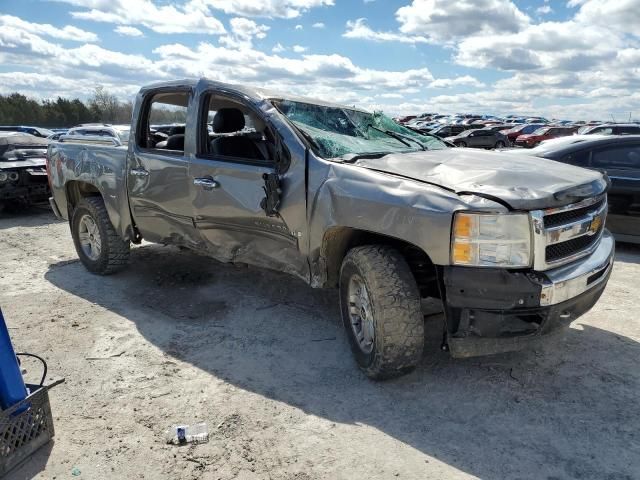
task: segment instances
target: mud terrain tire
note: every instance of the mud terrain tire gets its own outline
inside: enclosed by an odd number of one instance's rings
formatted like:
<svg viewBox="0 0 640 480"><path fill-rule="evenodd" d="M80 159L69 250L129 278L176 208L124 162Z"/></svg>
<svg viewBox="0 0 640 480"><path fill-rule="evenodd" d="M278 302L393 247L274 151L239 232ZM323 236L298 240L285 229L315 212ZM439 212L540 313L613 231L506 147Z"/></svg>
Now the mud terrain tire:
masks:
<svg viewBox="0 0 640 480"><path fill-rule="evenodd" d="M368 377L378 380L401 376L413 370L421 359L424 347L424 320L421 310L420 297L417 285L408 265L402 255L394 249L383 245L368 245L354 248L348 252L342 263L339 288L342 318L353 353L359 366ZM359 289L354 289L354 285L361 284L366 290L365 309L370 315L363 315L372 320L373 339L362 347L362 335L358 335L357 319L354 326L353 311L363 311L357 301Z"/></svg>
<svg viewBox="0 0 640 480"><path fill-rule="evenodd" d="M77 253L85 268L94 274L107 275L120 271L127 266L129 260L130 242L122 239L116 232L110 220L102 198L98 197L88 197L81 200L73 212L71 223L71 231ZM92 250L87 241L90 234L95 246L95 238L97 237L100 248ZM93 221L94 229L90 232L86 225L91 225Z"/></svg>

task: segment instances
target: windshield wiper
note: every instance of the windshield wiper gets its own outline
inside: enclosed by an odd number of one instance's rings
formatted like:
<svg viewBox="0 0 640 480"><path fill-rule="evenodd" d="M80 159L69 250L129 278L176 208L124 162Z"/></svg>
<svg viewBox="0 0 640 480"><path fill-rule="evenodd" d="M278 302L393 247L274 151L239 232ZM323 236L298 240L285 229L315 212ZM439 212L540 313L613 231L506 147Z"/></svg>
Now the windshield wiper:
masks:
<svg viewBox="0 0 640 480"><path fill-rule="evenodd" d="M381 129L369 123L366 127L366 130L370 128L385 134L399 141L411 149L411 144L404 140L407 140L413 141L418 144L423 151L427 149L422 144L422 143L410 137L388 130Z"/></svg>
<svg viewBox="0 0 640 480"><path fill-rule="evenodd" d="M393 152L369 152L367 153L358 153L360 154L352 153L346 154L340 157L344 162L349 163L353 163L358 160L363 159L372 159L381 158L392 153Z"/></svg>
<svg viewBox="0 0 640 480"><path fill-rule="evenodd" d="M388 134L392 133L401 137L407 140L410 140L418 144L420 148L424 151L428 150L428 148L418 140L411 137L411 136L398 133L397 132L385 131L386 132L383 132Z"/></svg>

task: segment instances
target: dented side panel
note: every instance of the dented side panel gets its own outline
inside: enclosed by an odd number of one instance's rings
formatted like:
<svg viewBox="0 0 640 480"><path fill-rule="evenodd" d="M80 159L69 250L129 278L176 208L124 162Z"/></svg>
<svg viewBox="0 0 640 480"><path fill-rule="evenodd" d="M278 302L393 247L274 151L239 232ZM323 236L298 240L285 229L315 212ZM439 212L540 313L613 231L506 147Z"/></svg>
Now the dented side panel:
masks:
<svg viewBox="0 0 640 480"><path fill-rule="evenodd" d="M350 165L335 163L314 159L310 168L310 190L313 194L310 207L310 259L312 263L320 261L324 233L335 226L347 227L381 234L411 243L424 251L435 264L446 265L449 261L450 231L453 211L469 208L457 195L444 189L418 182L413 180L376 172Z"/></svg>
<svg viewBox="0 0 640 480"><path fill-rule="evenodd" d="M115 229L124 239L129 239L132 225L126 190L126 162L127 152L126 147L120 147L88 145L72 143L51 143L48 150L50 180L52 185L52 195L63 217L69 220L69 211L67 195L67 189L71 182L78 182L92 186L96 190L102 194L108 214Z"/></svg>

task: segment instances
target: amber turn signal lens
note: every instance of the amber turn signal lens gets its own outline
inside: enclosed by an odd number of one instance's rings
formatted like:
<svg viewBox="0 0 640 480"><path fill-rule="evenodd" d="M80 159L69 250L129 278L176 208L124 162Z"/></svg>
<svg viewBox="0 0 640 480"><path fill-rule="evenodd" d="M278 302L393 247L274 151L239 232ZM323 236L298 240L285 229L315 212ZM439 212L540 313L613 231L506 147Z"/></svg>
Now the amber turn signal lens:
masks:
<svg viewBox="0 0 640 480"><path fill-rule="evenodd" d="M471 248L471 244L465 243L456 242L453 246L453 259L455 263L462 264L467 264L471 262L472 258Z"/></svg>
<svg viewBox="0 0 640 480"><path fill-rule="evenodd" d="M454 231L454 238L470 238L472 234L473 221L473 217L469 215L462 214L458 214L455 218Z"/></svg>

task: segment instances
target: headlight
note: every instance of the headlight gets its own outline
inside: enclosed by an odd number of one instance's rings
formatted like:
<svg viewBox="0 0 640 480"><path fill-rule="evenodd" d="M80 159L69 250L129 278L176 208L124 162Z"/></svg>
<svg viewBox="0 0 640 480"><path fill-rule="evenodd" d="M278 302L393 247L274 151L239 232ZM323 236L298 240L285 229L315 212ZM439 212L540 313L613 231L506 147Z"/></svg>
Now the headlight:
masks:
<svg viewBox="0 0 640 480"><path fill-rule="evenodd" d="M489 267L528 267L531 263L531 232L528 214L492 214L459 212L454 215L451 251L451 260L453 265L459 265Z"/></svg>

